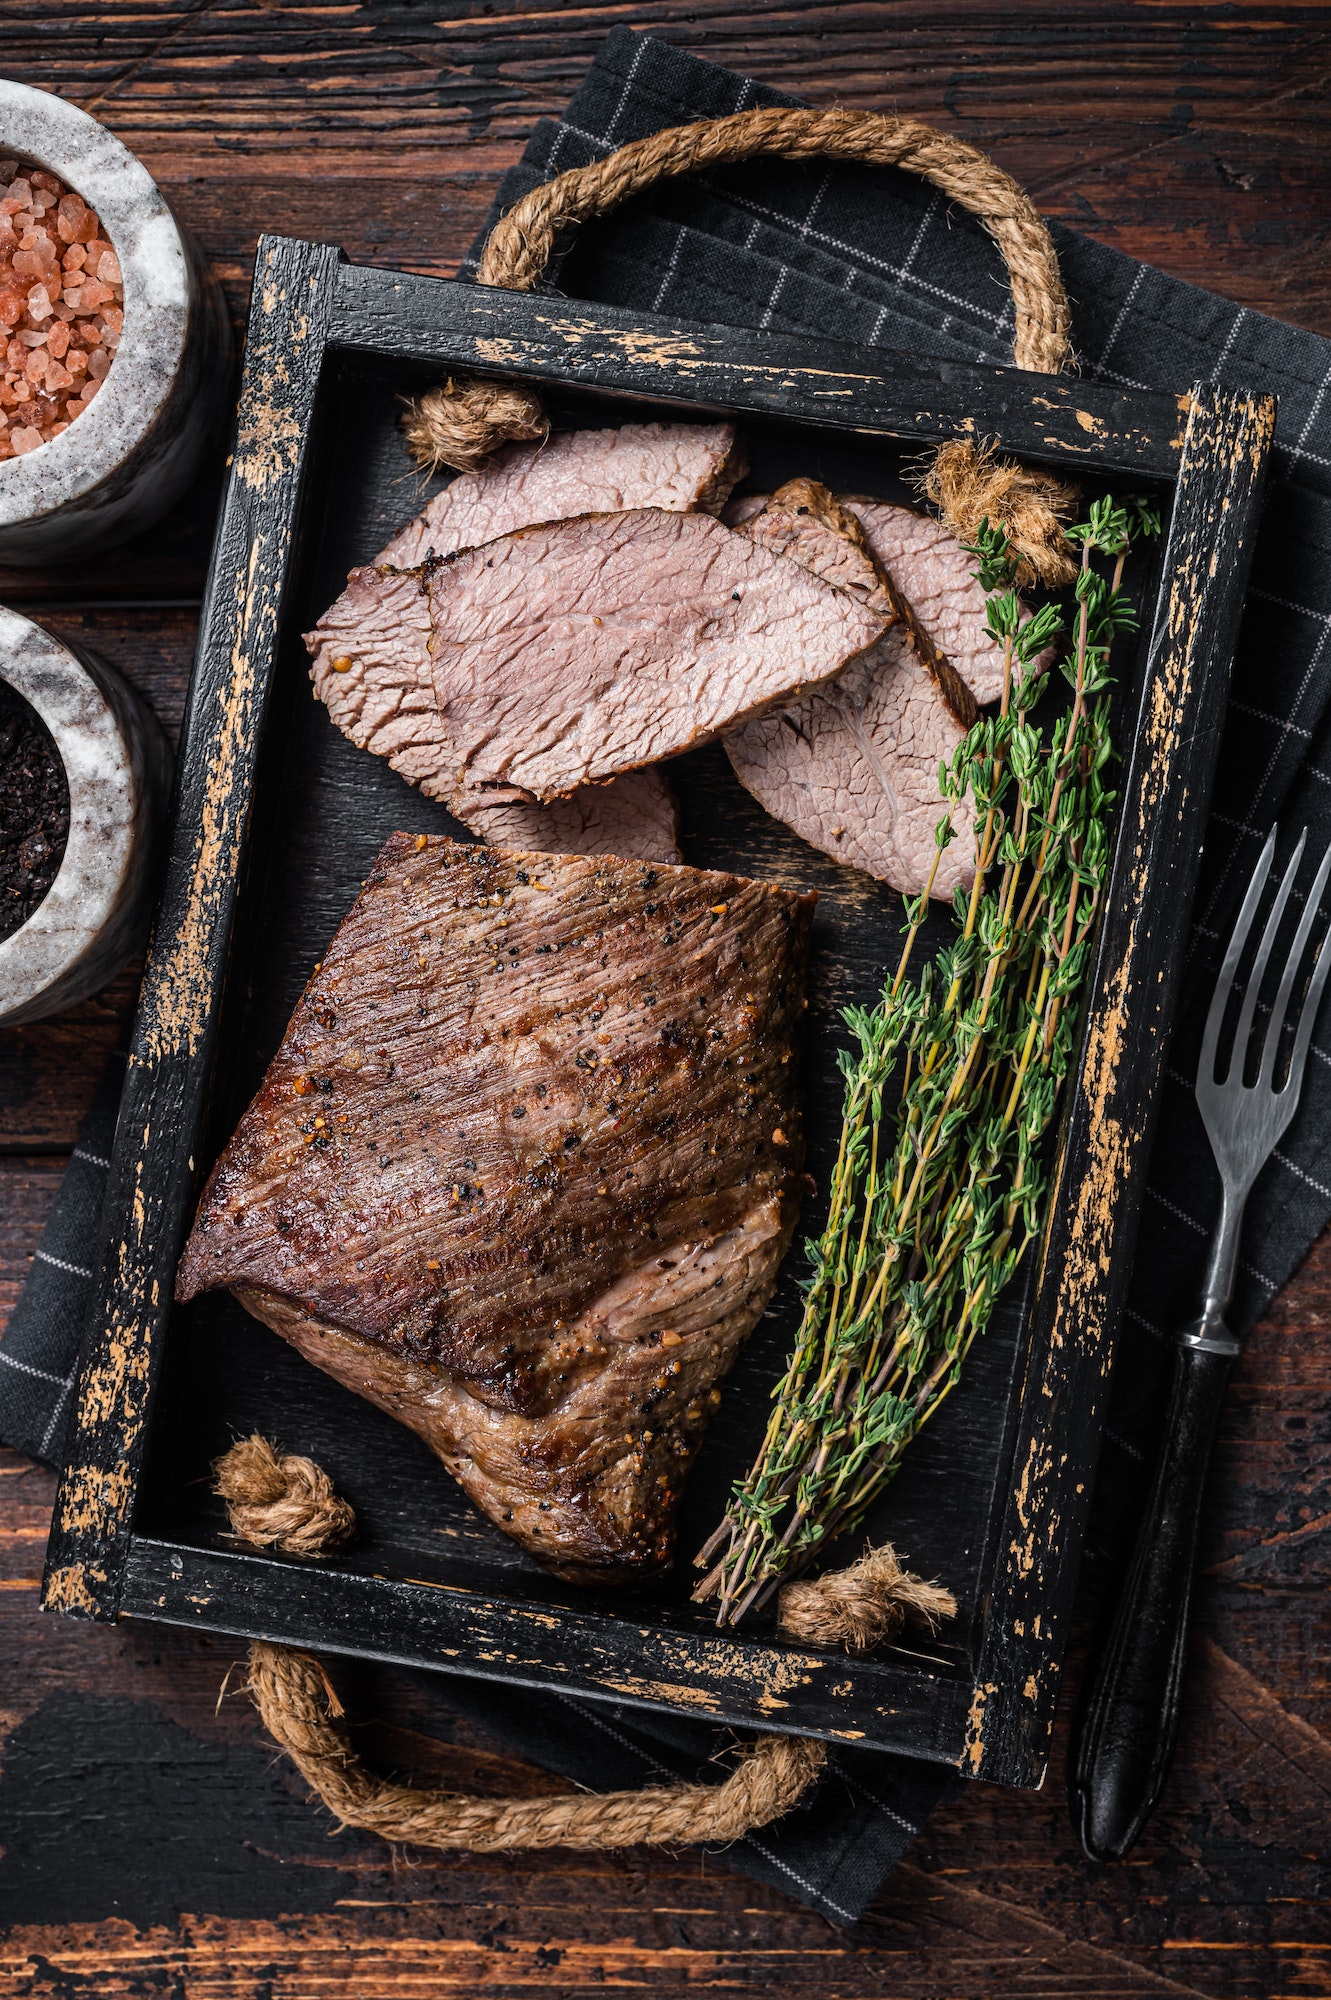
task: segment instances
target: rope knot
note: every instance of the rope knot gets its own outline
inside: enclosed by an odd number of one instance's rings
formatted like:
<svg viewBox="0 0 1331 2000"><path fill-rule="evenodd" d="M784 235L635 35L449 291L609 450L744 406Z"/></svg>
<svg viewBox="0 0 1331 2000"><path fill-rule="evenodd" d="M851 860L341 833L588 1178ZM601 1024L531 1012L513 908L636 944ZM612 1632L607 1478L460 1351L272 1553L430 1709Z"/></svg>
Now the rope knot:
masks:
<svg viewBox="0 0 1331 2000"><path fill-rule="evenodd" d="M313 1557L325 1555L355 1532L355 1515L350 1505L337 1494L327 1474L310 1458L292 1455L279 1456L268 1439L256 1434L233 1445L215 1466L216 1489L227 1505L232 1528L239 1539L258 1547L274 1547L291 1554Z"/></svg>
<svg viewBox="0 0 1331 2000"><path fill-rule="evenodd" d="M404 1786L378 1776L363 1765L348 1734L340 1701L321 1664L306 1654L259 1639L250 1646L248 1688L267 1729L341 1826L361 1827L389 1840L453 1851L489 1852L564 1847L596 1852L643 1843L658 1845L735 1840L787 1813L817 1780L826 1764L826 1745L797 1737L765 1734L743 1750L727 1778L715 1785L683 1783L608 1794L561 1793L516 1799L477 1798ZM232 1446L215 1467L216 1484L239 1539L308 1556L322 1555L354 1529L355 1515L320 1467L308 1458L278 1454L268 1440L257 1434ZM896 1630L906 1609L914 1609L932 1623L957 1609L949 1592L908 1575L888 1548L880 1548L840 1575L785 1588L780 1603L782 1631L824 1645L841 1642L861 1650ZM800 1620L817 1616L817 1632L802 1630ZM832 1611L842 1619L845 1636L832 1628Z"/></svg>
<svg viewBox="0 0 1331 2000"><path fill-rule="evenodd" d="M1050 473L1036 471L998 456L995 442L976 444L958 438L940 446L918 482L922 495L937 508L950 532L964 543L973 543L983 520L1003 529L1020 560L1015 577L1019 586L1066 587L1078 573L1062 523L1071 518L1079 490Z"/></svg>
<svg viewBox="0 0 1331 2000"><path fill-rule="evenodd" d="M832 108L758 107L732 116L668 128L622 146L606 157L537 185L494 225L486 244L477 280L483 285L531 292L541 281L557 243L569 229L611 212L655 183L748 158L775 157L798 161L826 159L900 167L930 182L975 215L999 246L1012 288L1015 319L1014 359L1017 367L1056 374L1070 356L1070 310L1049 231L1023 188L982 153L960 140L911 119ZM419 465L433 473L442 465L471 472L503 442L544 438L550 427L535 393L516 384L459 377L409 403L405 434Z"/></svg>
<svg viewBox="0 0 1331 2000"><path fill-rule="evenodd" d="M811 1581L793 1582L782 1587L778 1602L778 1627L784 1637L823 1647L839 1646L857 1654L894 1640L910 1612L919 1616L933 1632L942 1618L956 1616L957 1604L953 1595L939 1584L922 1581L903 1568L889 1544L871 1549L847 1569L829 1573Z"/></svg>
<svg viewBox="0 0 1331 2000"><path fill-rule="evenodd" d="M551 427L536 393L519 385L478 378L452 378L409 403L404 430L410 450L423 471L435 473L444 465L458 472L471 472L506 442L544 440Z"/></svg>

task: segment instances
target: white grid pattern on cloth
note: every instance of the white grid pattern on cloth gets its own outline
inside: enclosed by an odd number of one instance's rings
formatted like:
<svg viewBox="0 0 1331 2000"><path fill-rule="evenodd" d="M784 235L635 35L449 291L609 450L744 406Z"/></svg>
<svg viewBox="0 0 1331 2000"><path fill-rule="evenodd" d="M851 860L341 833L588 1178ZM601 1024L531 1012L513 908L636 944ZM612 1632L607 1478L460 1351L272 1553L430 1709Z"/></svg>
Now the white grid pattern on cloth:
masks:
<svg viewBox="0 0 1331 2000"><path fill-rule="evenodd" d="M1114 321L1101 351L1097 366L1098 371L1104 371L1107 366L1108 358L1127 319L1137 295L1147 276L1147 268L1143 265L1135 276Z"/></svg>
<svg viewBox="0 0 1331 2000"><path fill-rule="evenodd" d="M797 236L845 259L848 274L858 267L901 284L906 284L933 298L942 299L962 313L977 315L1000 333L1014 324L1014 309L1010 299L997 311L988 310L973 300L921 277L911 266L944 202L940 193L922 218L910 251L902 262L890 261L827 231L794 224L778 210L756 200L753 196L719 188L709 176L698 176L698 184L706 192L775 229L794 229ZM995 350L976 358L998 361L1010 359L1010 355ZM790 266L781 266L781 276L787 278L794 274ZM899 301L889 303L890 309L899 309Z"/></svg>
<svg viewBox="0 0 1331 2000"><path fill-rule="evenodd" d="M40 1248L34 1254L37 1260L71 1275L89 1280L92 1275L92 1269L60 1258Z"/></svg>
<svg viewBox="0 0 1331 2000"><path fill-rule="evenodd" d="M39 1454L44 1457L48 1455L56 1437L68 1400L72 1393L77 1374L75 1367L61 1385L60 1392L53 1404L49 1421L42 1435Z"/></svg>
<svg viewBox="0 0 1331 2000"><path fill-rule="evenodd" d="M63 1378L49 1371L38 1368L7 1353L0 1344L0 1363L34 1379L40 1380L57 1387L67 1387L72 1377Z"/></svg>
<svg viewBox="0 0 1331 2000"><path fill-rule="evenodd" d="M52 1399L49 1416L38 1442L38 1455L45 1459L54 1440L77 1376L77 1362L63 1378L5 1352L4 1346L0 1343L0 1363L23 1376L55 1388L59 1393Z"/></svg>

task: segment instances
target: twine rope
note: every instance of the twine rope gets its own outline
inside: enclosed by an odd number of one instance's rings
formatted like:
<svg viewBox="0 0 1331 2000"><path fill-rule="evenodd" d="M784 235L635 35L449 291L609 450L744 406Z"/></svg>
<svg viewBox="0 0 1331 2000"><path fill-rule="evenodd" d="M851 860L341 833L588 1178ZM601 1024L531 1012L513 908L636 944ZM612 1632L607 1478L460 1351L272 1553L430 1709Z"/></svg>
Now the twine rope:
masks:
<svg viewBox="0 0 1331 2000"><path fill-rule="evenodd" d="M494 225L483 252L478 282L522 292L536 288L562 235L661 182L750 158L817 159L901 168L931 183L977 218L1001 250L1011 286L1015 312L1014 364L1035 373L1056 374L1071 360L1070 309L1049 230L1022 186L977 148L914 119L834 109L766 107L659 131L534 188ZM1022 561L1024 582L1066 583L1075 572L1061 528L1071 501L1062 483L998 460L982 446L961 439L942 449L950 455L947 476L921 482L954 533L971 536L981 517L1003 523ZM550 427L536 392L517 384L459 377L427 392L409 406L406 428L409 447L424 469L473 470L503 443L545 438Z"/></svg>
<svg viewBox="0 0 1331 2000"><path fill-rule="evenodd" d="M388 1840L439 1849L477 1852L564 1847L587 1850L734 1840L781 1817L795 1805L824 1768L825 1745L785 1735L763 1734L745 1749L726 1780L716 1785L683 1784L604 1794L573 1793L522 1799L491 1799L403 1786L379 1777L366 1767L351 1744L341 1704L321 1664L308 1654L257 1640L250 1647L247 1686L267 1729L341 1826L364 1828ZM234 1444L214 1469L237 1538L310 1558L327 1555L354 1530L354 1515L321 1468L308 1458L280 1454L258 1434ZM907 1575L889 1550L879 1550L840 1575L787 1588L782 1597L782 1630L807 1642L871 1645L897 1629L908 1608L932 1623L957 1609L949 1593ZM786 1600L798 1595L796 1627L786 1624ZM818 1595L828 1587L825 1625L818 1625Z"/></svg>

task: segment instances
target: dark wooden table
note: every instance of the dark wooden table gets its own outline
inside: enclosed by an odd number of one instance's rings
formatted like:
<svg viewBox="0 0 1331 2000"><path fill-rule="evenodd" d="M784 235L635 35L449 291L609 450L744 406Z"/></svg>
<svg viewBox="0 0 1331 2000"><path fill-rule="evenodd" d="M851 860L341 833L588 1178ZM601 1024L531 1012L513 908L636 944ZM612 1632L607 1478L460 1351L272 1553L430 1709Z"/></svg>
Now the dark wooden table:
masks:
<svg viewBox="0 0 1331 2000"><path fill-rule="evenodd" d="M272 2000L400 1995L782 1993L790 1999L1115 2000L1131 1995L1331 1995L1325 1871L1331 1846L1331 1232L1251 1338L1226 1411L1182 1747L1166 1802L1128 1865L1098 1870L1079 1855L1064 1806L1061 1752L1041 1796L972 1789L934 1820L858 1928L846 1933L695 1853L445 1860L395 1855L367 1836L336 1835L277 1761L235 1685L218 1701L236 1649L192 1634L73 1625L36 1610L53 1480L17 1454L0 1454L0 1991L20 1995L162 1994ZM1025 182L1045 212L1254 307L1331 334L1331 153L1327 101L1331 8L1301 0L1108 0L762 5L760 0L644 0L641 6L385 0L8 1L0 15L0 68L74 99L102 118L143 158L220 270L239 316L261 228L339 242L354 259L450 273L536 117L560 109L604 33L624 19L820 103L909 110L976 141ZM181 714L215 488L142 545L70 573L0 573L0 598L95 646L148 694L169 727ZM51 1023L0 1034L0 1315L15 1299L90 1094L134 991L129 973L105 994ZM442 1700L386 1670L340 1675L368 1754L449 1786L516 1792L551 1782L450 1717ZM1103 1580L1087 1576L1085 1630Z"/></svg>

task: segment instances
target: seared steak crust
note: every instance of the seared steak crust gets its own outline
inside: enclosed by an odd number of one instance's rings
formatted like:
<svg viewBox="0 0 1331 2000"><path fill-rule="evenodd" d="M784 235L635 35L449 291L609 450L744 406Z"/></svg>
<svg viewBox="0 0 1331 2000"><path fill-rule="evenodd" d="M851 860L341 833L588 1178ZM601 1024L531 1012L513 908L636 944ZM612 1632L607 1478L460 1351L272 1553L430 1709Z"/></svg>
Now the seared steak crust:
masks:
<svg viewBox="0 0 1331 2000"><path fill-rule="evenodd" d="M397 834L389 841L307 990L257 1096L211 1175L178 1275L178 1297L225 1285L315 1361L419 1430L490 1517L566 1574L630 1574L667 1558L675 1500L709 1412L708 1394L764 1306L795 1221L802 1153L793 1041L802 1001L812 899L729 875L571 856L528 855Z"/></svg>

